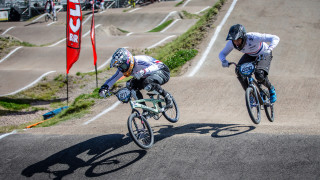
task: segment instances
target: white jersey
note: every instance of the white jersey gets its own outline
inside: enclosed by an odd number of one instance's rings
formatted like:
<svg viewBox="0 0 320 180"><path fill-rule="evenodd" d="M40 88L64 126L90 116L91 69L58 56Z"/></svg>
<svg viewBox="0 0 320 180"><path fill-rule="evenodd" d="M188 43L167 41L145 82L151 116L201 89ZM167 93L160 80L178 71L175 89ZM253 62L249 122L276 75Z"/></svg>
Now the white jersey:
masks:
<svg viewBox="0 0 320 180"><path fill-rule="evenodd" d="M242 52L251 56L257 56L261 54L268 49L272 50L276 47L280 40L279 36L268 34L263 34L254 32L246 33L247 37L246 43L244 47L241 51ZM219 53L219 59L222 61L226 60L226 56L235 48L232 42L232 40L229 40L226 45L224 49ZM265 42L269 42L270 43L269 45Z"/></svg>
<svg viewBox="0 0 320 180"><path fill-rule="evenodd" d="M132 71L131 76L135 77L135 74L141 70L144 70L145 72L143 77L141 78L145 78L154 72L160 70L160 69L163 65L163 63L161 61L157 60L152 57L144 55L140 55L136 56L132 56L134 57L134 62L135 64ZM105 84L109 87L111 88L115 82L119 80L123 75L123 73L118 69L116 73L103 84Z"/></svg>

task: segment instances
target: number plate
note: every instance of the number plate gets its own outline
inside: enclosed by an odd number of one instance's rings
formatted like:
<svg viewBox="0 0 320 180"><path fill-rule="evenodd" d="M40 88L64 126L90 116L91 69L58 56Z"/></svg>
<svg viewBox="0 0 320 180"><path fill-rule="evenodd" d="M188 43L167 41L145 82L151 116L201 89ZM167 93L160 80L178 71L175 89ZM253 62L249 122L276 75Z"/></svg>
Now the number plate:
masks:
<svg viewBox="0 0 320 180"><path fill-rule="evenodd" d="M245 76L248 76L252 74L255 68L253 64L251 63L245 63L241 65L240 69L240 73Z"/></svg>

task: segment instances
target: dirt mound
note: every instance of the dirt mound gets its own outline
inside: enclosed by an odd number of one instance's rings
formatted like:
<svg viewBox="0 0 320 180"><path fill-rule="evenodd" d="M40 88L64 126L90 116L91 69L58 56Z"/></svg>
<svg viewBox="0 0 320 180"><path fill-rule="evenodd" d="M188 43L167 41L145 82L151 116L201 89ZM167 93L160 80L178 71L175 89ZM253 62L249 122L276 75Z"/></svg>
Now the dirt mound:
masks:
<svg viewBox="0 0 320 180"><path fill-rule="evenodd" d="M99 35L114 36L120 36L125 34L116 27L112 25L108 26L106 25L102 25L97 28L96 29L96 33L99 37Z"/></svg>

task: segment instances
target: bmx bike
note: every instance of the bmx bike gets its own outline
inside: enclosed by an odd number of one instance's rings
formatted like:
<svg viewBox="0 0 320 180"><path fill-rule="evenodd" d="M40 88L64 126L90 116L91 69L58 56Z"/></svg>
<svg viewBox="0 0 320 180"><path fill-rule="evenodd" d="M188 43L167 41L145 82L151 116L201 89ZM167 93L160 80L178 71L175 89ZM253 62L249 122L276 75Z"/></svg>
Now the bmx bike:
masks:
<svg viewBox="0 0 320 180"><path fill-rule="evenodd" d="M52 20L53 21L57 21L57 16L54 16L53 13L46 13L45 18L45 22L48 22L51 18Z"/></svg>
<svg viewBox="0 0 320 180"><path fill-rule="evenodd" d="M246 106L250 117L252 121L256 124L259 124L261 120L261 109L263 110L264 108L267 117L270 122L274 122L274 104L270 102L270 95L268 89L262 84L257 82L252 76L255 71L257 64L259 61L264 59L264 55L260 55L252 62L244 63L240 65L238 65L234 62L230 62L229 65L233 64L234 65L236 66L236 71L239 71L242 77L248 82L248 86L245 93Z"/></svg>
<svg viewBox="0 0 320 180"><path fill-rule="evenodd" d="M148 121L152 116L155 120L159 120L162 115L170 122L174 123L178 121L180 115L177 103L170 93L169 93L172 99L172 107L166 109L166 104L164 98L158 92L154 91L146 94L151 98L147 99L138 99L135 90L128 87L124 87L116 92L105 92L109 95L114 94L117 96L118 100L124 103L130 103L132 110L131 114L128 119L127 124L130 136L133 140L140 148L147 149L151 148L154 143L154 136L153 131ZM146 105L147 102L152 103L151 107ZM140 113L138 109L143 110Z"/></svg>

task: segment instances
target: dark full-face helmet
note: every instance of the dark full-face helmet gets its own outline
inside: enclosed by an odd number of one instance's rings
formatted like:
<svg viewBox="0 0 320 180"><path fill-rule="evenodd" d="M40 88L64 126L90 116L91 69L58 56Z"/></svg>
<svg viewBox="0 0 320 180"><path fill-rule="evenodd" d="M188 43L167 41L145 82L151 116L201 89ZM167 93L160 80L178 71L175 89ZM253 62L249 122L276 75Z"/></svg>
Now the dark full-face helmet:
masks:
<svg viewBox="0 0 320 180"><path fill-rule="evenodd" d="M123 48L118 48L113 55L111 60L110 67L110 68L114 67L118 68L121 72L125 72L128 71L129 68L131 63L133 63L132 61L133 57L132 55L127 49Z"/></svg>
<svg viewBox="0 0 320 180"><path fill-rule="evenodd" d="M242 42L240 46L236 46L233 42L234 47L240 51L241 50L242 50L246 43L247 37L246 35L246 31L243 25L239 24L237 24L232 26L231 26L227 36L226 40L238 40L240 37L242 40Z"/></svg>

